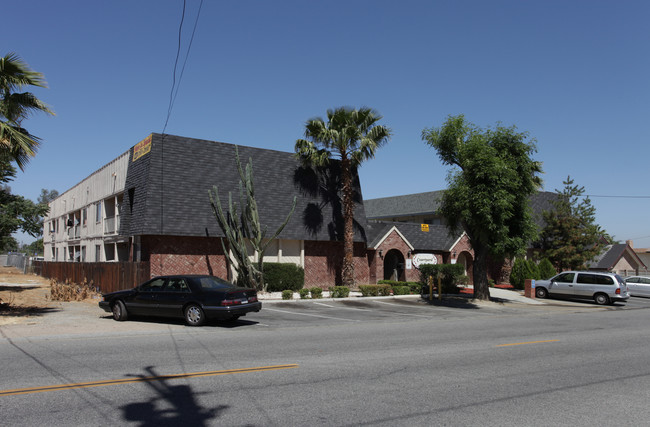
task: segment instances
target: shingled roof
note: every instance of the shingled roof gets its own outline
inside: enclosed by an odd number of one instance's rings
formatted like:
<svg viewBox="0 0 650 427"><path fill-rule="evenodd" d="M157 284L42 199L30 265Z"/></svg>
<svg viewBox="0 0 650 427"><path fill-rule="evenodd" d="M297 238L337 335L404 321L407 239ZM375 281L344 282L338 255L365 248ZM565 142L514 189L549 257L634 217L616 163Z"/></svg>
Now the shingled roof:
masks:
<svg viewBox="0 0 650 427"><path fill-rule="evenodd" d="M367 218L371 220L380 220L384 219L422 215L436 215L439 208L444 190L428 192L364 200L364 205ZM533 218L536 224L541 228L544 224L542 217L542 211L553 210L553 203L558 197L557 193L541 191L536 193L531 196L530 203L533 213Z"/></svg>
<svg viewBox="0 0 650 427"><path fill-rule="evenodd" d="M369 223L367 228L368 244L369 248L375 248L380 244L382 240L394 226L412 246L414 250L441 251L449 251L462 235L461 231L455 235L451 235L447 227L442 225L429 225L429 232L422 231L421 224L397 222L378 222L376 223Z"/></svg>
<svg viewBox="0 0 650 427"><path fill-rule="evenodd" d="M228 211L228 192L232 193L233 201L239 202L239 176L235 161L235 145L225 143L153 133L150 152L134 160L132 151L126 179L124 202L121 207L120 235L224 236L211 209L209 191L217 185L224 211ZM295 212L279 237L286 239L309 240L342 240L342 227L341 208L337 198L326 192L327 184L332 183L338 163L334 162L330 169L319 171L303 168L293 153L239 146L239 156L244 167L252 158L256 200L258 205L262 224L267 226L270 234L276 230L289 213L294 196L298 198ZM354 182L359 201L355 209L356 241L365 241L366 221L358 176Z"/></svg>
<svg viewBox="0 0 650 427"><path fill-rule="evenodd" d="M628 244L624 243L625 244L614 244L605 246L602 252L593 260L589 263L588 268L594 270L604 270L609 271L615 266L627 250L629 250L629 254L638 261L639 266L644 267L646 266L643 262Z"/></svg>

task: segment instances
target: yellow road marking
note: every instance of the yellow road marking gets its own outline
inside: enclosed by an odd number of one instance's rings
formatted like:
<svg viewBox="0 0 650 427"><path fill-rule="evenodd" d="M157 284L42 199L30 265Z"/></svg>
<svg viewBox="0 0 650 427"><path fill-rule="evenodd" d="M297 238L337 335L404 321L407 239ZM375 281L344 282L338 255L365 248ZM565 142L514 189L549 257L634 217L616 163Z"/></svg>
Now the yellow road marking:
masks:
<svg viewBox="0 0 650 427"><path fill-rule="evenodd" d="M528 342L517 343L503 344L497 345L497 347L514 346L520 345L535 344L542 343L557 342L561 340L555 339L553 340L534 341Z"/></svg>
<svg viewBox="0 0 650 427"><path fill-rule="evenodd" d="M121 384L143 382L200 377L256 372L284 369L298 368L298 364L289 364L285 365L281 365L257 367L239 369L199 372L168 375L126 378L111 380L77 383L55 385L7 390L0 390L0 396L6 396L36 393L50 391L55 391L82 388L97 387Z"/></svg>

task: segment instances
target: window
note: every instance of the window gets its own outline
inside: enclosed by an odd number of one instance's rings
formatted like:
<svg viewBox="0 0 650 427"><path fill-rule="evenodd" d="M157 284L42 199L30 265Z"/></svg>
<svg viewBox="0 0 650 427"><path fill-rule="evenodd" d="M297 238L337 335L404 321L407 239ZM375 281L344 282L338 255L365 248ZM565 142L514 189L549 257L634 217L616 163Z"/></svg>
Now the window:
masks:
<svg viewBox="0 0 650 427"><path fill-rule="evenodd" d="M165 282L165 279L159 278L160 279L155 279L140 286L140 290L144 292L154 292L159 291L162 289Z"/></svg>
<svg viewBox="0 0 650 427"><path fill-rule="evenodd" d="M102 218L102 206L101 201L96 203L95 202L96 212L96 222L99 223L101 222Z"/></svg>
<svg viewBox="0 0 650 427"><path fill-rule="evenodd" d="M554 279L555 282L566 283L573 283L573 281L575 273L565 273L558 276Z"/></svg>
<svg viewBox="0 0 650 427"><path fill-rule="evenodd" d="M169 292L190 292L189 286L188 286L187 282L183 279L170 279L167 284L167 285L164 289L164 291Z"/></svg>
<svg viewBox="0 0 650 427"><path fill-rule="evenodd" d="M95 248L95 262L101 262L101 245L96 245Z"/></svg>
<svg viewBox="0 0 650 427"><path fill-rule="evenodd" d="M81 212L81 216L83 228L87 226L87 208L83 208Z"/></svg>

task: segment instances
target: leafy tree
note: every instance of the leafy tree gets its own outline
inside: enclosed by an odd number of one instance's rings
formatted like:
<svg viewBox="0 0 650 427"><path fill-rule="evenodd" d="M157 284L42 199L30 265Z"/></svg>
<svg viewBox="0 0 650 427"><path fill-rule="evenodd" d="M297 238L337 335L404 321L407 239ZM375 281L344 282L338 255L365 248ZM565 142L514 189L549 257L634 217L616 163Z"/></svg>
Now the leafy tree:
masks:
<svg viewBox="0 0 650 427"><path fill-rule="evenodd" d="M22 127L22 122L31 114L35 112L42 112L53 115L53 111L49 107L30 92L17 92L25 86L47 87L43 74L30 69L28 65L14 53L10 53L0 58L0 149L5 153L23 170L29 159L35 155L41 140Z"/></svg>
<svg viewBox="0 0 650 427"><path fill-rule="evenodd" d="M237 168L240 176L239 195L239 205L233 203L232 193L228 193L228 210L226 214L222 207L217 186L213 186L213 190L209 192L213 212L228 242L229 251L222 239L221 243L225 254L238 273L237 281L242 286L251 287L265 292L266 286L263 275L263 262L264 254L269 244L281 233L293 214L297 200L295 196L290 212L285 220L271 237L267 237L267 227L261 224L255 196L252 163L250 158L245 170L242 167L240 160L237 146L235 146ZM258 258L257 263L253 263L250 256L256 254ZM249 244L252 248L252 253L248 253Z"/></svg>
<svg viewBox="0 0 650 427"><path fill-rule="evenodd" d="M530 157L536 151L534 140L527 141L529 134L516 131L516 127L504 127L500 125L493 129L483 130L466 121L463 115L449 117L441 128L423 129L422 139L436 150L443 164L454 167L448 177L449 188L443 193L440 211L447 221L448 226L453 233L460 227L467 233L474 252L475 259L473 264L474 298L485 300L490 298L487 271L487 263L490 256L496 258L511 257L524 251L530 241L536 237L536 227L533 221L528 199L542 184L538 175L541 171L541 164Z"/></svg>
<svg viewBox="0 0 650 427"><path fill-rule="evenodd" d="M543 258L538 265L540 274L539 273L540 279L545 280L549 279L558 273L557 272L548 258Z"/></svg>
<svg viewBox="0 0 650 427"><path fill-rule="evenodd" d="M24 246L23 250L28 254L31 255L37 254L42 256L44 252L44 243L42 238L41 238L37 240L28 245Z"/></svg>
<svg viewBox="0 0 650 427"><path fill-rule="evenodd" d="M595 222L595 208L588 197L583 196L585 191L584 187L576 185L570 176L563 182L564 187L561 191L556 189L558 197L554 204L553 210L542 212L545 225L541 232L541 245L544 256L549 259L558 271L584 268L588 262L601 252L602 248L601 237L607 234Z"/></svg>
<svg viewBox="0 0 650 427"><path fill-rule="evenodd" d="M374 157L376 150L387 142L391 134L390 128L376 124L383 117L370 108L353 109L348 107L342 107L327 111L327 122L319 117L308 120L305 127L305 139L297 139L294 150L306 166L325 166L334 160L340 161L344 229L343 233L344 249L342 269L342 285L350 287L354 285L354 260L353 255L354 221L353 177L360 165L365 161Z"/></svg>
<svg viewBox="0 0 650 427"><path fill-rule="evenodd" d="M47 212L48 206L36 204L30 200L18 195L11 194L11 189L7 183L15 178L16 171L8 158L8 154L0 152L0 244L3 250L13 250L17 249L17 243L11 235L19 230L27 233L35 237L40 236L42 231L42 218Z"/></svg>
<svg viewBox="0 0 650 427"><path fill-rule="evenodd" d="M43 204L47 205L48 204L59 196L59 192L58 191L54 189L50 190L45 189L41 189L41 193L38 198L37 201L38 204Z"/></svg>

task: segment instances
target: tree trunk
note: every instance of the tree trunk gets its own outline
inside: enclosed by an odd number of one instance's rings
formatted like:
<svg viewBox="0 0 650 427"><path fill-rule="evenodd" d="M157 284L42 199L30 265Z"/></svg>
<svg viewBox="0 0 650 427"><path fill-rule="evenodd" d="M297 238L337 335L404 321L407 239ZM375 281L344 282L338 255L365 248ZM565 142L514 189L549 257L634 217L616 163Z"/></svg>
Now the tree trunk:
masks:
<svg viewBox="0 0 650 427"><path fill-rule="evenodd" d="M342 158L341 166L343 198L344 240L344 249L342 271L342 285L350 287L354 286L354 265L353 248L354 230L353 226L354 216L354 205L352 185L352 181L349 158Z"/></svg>
<svg viewBox="0 0 650 427"><path fill-rule="evenodd" d="M474 289L473 298L480 300L489 300L490 296L487 272L487 264L488 256L487 258L488 250L482 245L473 245L475 259L473 263L473 277Z"/></svg>

